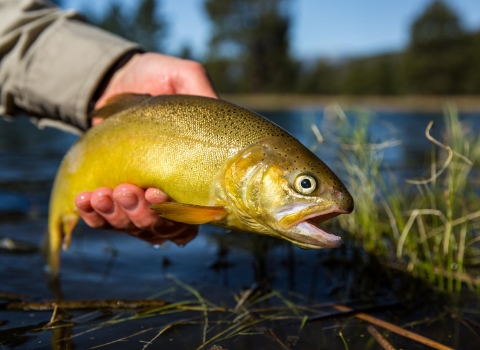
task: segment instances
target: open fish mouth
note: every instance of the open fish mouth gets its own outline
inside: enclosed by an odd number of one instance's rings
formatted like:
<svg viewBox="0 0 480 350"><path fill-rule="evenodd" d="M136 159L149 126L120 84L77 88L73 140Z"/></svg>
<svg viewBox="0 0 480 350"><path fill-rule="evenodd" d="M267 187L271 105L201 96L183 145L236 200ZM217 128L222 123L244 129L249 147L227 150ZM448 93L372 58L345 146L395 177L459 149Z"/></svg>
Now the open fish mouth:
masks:
<svg viewBox="0 0 480 350"><path fill-rule="evenodd" d="M303 235L307 235L307 242L300 242L299 246L302 247L305 245L311 246L312 245L317 248L336 248L340 247L343 243L341 237L332 234L328 232L320 226L316 220L311 219L303 221L295 225L296 229ZM335 213L335 215L327 214L329 219L342 213ZM328 219L325 219L320 221L322 222Z"/></svg>
<svg viewBox="0 0 480 350"><path fill-rule="evenodd" d="M321 223L338 215L351 212L334 207L326 208L323 206L310 204L298 211L298 205L296 213L289 210L282 210L278 215L288 212L279 221L280 225L283 226L283 237L301 248L307 249L336 248L340 247L343 243L341 237L332 234L328 232L320 226Z"/></svg>

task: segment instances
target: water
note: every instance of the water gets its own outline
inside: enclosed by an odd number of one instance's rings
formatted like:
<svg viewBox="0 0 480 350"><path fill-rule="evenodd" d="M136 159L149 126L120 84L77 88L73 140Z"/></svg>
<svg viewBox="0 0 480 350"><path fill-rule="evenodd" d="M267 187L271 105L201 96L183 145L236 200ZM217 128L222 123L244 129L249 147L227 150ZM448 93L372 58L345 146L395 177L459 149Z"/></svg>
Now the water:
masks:
<svg viewBox="0 0 480 350"><path fill-rule="evenodd" d="M8 238L24 243L15 251L0 248L0 293L14 294L23 300L34 301L61 298L66 300L145 299L158 296L169 301L195 300L176 279L193 287L214 304L233 308L237 304L232 295L252 287L267 292L274 290L281 292L284 297L303 305L314 305L336 302L368 309L370 314L400 326L410 325L407 329L458 349L476 349L480 343L478 336L480 320L479 314L471 313L455 317L462 305L473 305L464 297L459 304L444 296L433 292L422 283L386 269L351 243L337 250L303 251L285 242L245 233L227 233L216 227L202 226L198 237L183 248L170 243L160 247L153 247L124 234L93 230L81 224L76 228L71 249L62 254L62 273L59 283L53 285L44 275L44 262L37 248L47 227L48 199L54 175L64 153L75 140L74 136L53 129L39 130L24 118L11 123L0 119L0 241ZM103 323L111 318L132 316L134 312L119 312L109 313L70 311L61 327L38 330L51 319L52 311L13 311L4 309L15 296L0 294L0 345L4 348L35 349L86 349L127 337L124 341L102 346L106 349L142 349L162 328L175 321L197 316L195 323L174 326L155 340L150 348L194 349L202 343L203 313L195 312L154 316L108 325ZM363 321L346 316L321 319L307 324L299 332L301 320L273 321L261 323L246 334L216 342L227 349L344 349L341 332L350 349L379 348L368 332ZM422 175L429 143L423 135L428 121L434 120L437 137L441 133L443 122L442 114L426 114L387 112L377 114L370 131L380 141L397 138L403 141L401 146L386 150L384 156L388 166L403 178ZM323 135L328 136L329 121L324 120L322 111L297 111L264 114L288 130L308 146L315 144L315 137L309 128L312 123L318 124ZM427 350L427 346L391 333L383 333L396 348ZM216 321L234 318L224 313L210 313L208 339L226 329L229 325L214 325ZM462 114L461 118L474 133L480 130L480 114ZM339 165L327 148L318 150L323 160L333 168ZM279 298L271 298L262 306L286 306Z"/></svg>

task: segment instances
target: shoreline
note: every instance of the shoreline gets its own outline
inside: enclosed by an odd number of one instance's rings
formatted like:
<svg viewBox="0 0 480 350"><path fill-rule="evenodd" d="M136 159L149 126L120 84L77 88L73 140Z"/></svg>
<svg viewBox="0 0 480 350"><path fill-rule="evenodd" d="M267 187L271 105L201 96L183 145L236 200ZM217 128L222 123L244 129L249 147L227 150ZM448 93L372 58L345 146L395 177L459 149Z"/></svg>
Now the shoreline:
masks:
<svg viewBox="0 0 480 350"><path fill-rule="evenodd" d="M429 112L443 112L445 107L449 104L453 104L459 112L480 112L480 96L473 95L467 96L356 96L334 95L330 96L322 95L271 94L221 94L220 98L233 103L253 110L268 111L274 111L300 109L320 109L326 106L334 104L340 105L343 109L369 109L379 111Z"/></svg>

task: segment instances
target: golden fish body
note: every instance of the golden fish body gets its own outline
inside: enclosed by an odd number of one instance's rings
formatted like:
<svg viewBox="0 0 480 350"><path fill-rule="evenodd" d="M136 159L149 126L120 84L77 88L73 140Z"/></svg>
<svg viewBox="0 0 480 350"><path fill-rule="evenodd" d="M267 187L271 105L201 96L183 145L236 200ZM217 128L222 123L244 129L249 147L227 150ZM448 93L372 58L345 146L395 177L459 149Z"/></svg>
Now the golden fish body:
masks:
<svg viewBox="0 0 480 350"><path fill-rule="evenodd" d="M342 213L353 211L353 199L336 175L316 156L286 131L253 112L224 101L202 97L176 95L152 97L144 95L123 95L99 111L112 116L83 135L66 154L58 171L51 196L49 219L49 266L57 274L59 267L59 251L64 235L68 246L71 233L79 217L75 204L75 197L82 191L92 191L101 187L113 188L122 183L131 183L143 188L159 188L176 202L155 204L151 207L167 219L192 224L211 223L220 226L284 238L303 248L338 247L342 240L320 229L317 223Z"/></svg>

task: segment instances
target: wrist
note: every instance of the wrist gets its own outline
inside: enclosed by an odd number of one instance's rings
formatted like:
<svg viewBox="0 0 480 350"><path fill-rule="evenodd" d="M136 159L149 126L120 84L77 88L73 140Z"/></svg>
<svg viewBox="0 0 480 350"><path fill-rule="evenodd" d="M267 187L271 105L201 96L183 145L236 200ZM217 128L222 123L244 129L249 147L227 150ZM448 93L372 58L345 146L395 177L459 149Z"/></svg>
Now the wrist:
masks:
<svg viewBox="0 0 480 350"><path fill-rule="evenodd" d="M98 86L90 102L89 107L89 112L102 106L100 104L104 104L105 102L103 97L112 79L118 71L119 71L135 56L139 54L143 53L143 50L135 49L123 55L120 59L116 61L108 71L103 78L101 82Z"/></svg>

